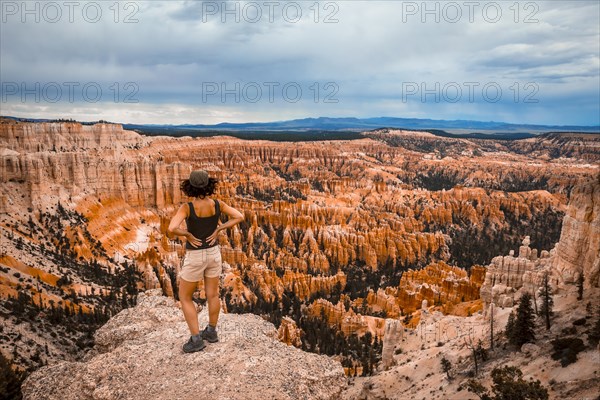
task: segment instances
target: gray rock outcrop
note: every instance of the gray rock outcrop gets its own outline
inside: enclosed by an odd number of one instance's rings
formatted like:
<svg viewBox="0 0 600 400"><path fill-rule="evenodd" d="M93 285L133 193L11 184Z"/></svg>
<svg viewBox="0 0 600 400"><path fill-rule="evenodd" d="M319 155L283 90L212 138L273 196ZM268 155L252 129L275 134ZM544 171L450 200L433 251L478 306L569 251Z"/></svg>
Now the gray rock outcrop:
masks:
<svg viewBox="0 0 600 400"><path fill-rule="evenodd" d="M383 368L387 370L392 366L394 362L393 358L396 344L398 344L402 338L404 329L401 322L395 319L386 319L385 332L383 339L382 354L382 362Z"/></svg>
<svg viewBox="0 0 600 400"><path fill-rule="evenodd" d="M276 338L277 332L272 324L253 314L221 314L219 322L220 343L207 343L205 350L191 354L184 354L180 347L190 336L181 312L176 306L172 298L163 297L160 290L152 290L139 295L137 307L124 310L96 332L96 346L83 362L63 362L41 368L30 375L22 386L25 400L56 399L64 400L105 399L258 399L336 399L346 384L342 366L331 358L306 352L280 342ZM204 310L199 316L201 327L207 323L207 314Z"/></svg>

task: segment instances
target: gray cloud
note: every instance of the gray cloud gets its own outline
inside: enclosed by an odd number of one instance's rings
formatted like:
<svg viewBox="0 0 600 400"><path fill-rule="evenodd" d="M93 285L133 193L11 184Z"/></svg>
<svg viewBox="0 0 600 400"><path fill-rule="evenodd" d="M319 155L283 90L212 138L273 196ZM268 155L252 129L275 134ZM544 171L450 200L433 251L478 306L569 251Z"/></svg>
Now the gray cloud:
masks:
<svg viewBox="0 0 600 400"><path fill-rule="evenodd" d="M74 24L63 19L56 23L21 21L19 16L5 15L0 34L2 82L26 82L28 86L50 82L98 82L106 94L97 104L81 101L40 104L11 96L2 104L3 114L10 110L25 116L53 112L105 116L109 119L128 118L126 122L207 122L282 119L309 116L414 116L445 119L464 118L515 122L599 124L600 95L596 89L600 84L600 53L599 6L597 2L571 1L533 2L538 8L519 9L518 22L509 2L481 2L470 23L465 6L461 8L461 18L454 24L442 12L438 24L432 14L406 14L408 6L420 7L424 3L369 1L319 2L318 24L312 2L298 2L304 17L294 24L280 12L284 3L276 9L273 22L269 22L265 6L260 21L249 24L241 14L239 24L228 14L228 23L222 23L220 15L202 15L207 7L222 6L222 2L177 2L135 1L136 9L121 9L118 24L108 2L100 3L104 14L98 23L88 23L76 12ZM229 87L256 82L298 83L303 89L302 99L296 103L283 101L280 95L276 102L234 102L231 95L223 103L218 95L205 102L202 98L202 86L208 82L223 83ZM465 95L456 103L428 96L423 102L419 93L403 101L406 85L416 84L428 88L456 84L464 88L464 82L497 83L503 90L502 100L490 103L479 93L472 103ZM117 83L121 87L128 82L134 82L139 90L136 97L141 104L111 104L111 85ZM539 85L536 105L515 101L510 87L516 83L521 87L532 82ZM322 103L327 81L338 85L337 103ZM493 3L501 5L502 17L494 23L480 10ZM126 24L121 21L132 10L139 22ZM230 9L237 4L240 11L252 3L228 1ZM338 23L323 23L323 19L332 12ZM312 87L317 82L320 101L315 103ZM427 2L429 7L438 6L441 13L447 3ZM522 22L533 10L536 23Z"/></svg>

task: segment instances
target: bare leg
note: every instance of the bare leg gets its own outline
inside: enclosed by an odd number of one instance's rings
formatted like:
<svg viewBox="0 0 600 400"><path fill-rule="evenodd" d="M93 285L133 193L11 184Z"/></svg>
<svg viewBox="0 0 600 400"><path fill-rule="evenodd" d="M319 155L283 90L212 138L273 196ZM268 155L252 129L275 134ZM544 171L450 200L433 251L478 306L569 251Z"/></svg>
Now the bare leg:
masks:
<svg viewBox="0 0 600 400"><path fill-rule="evenodd" d="M205 291L208 303L209 319L209 324L213 326L217 325L220 309L219 286L220 277L214 277L210 278L206 277L204 279L205 287Z"/></svg>
<svg viewBox="0 0 600 400"><path fill-rule="evenodd" d="M199 328L197 311L194 303L192 297L197 287L197 282L191 282L180 279L179 286L179 295L181 306L184 316L189 328L191 335L197 335L199 332Z"/></svg>

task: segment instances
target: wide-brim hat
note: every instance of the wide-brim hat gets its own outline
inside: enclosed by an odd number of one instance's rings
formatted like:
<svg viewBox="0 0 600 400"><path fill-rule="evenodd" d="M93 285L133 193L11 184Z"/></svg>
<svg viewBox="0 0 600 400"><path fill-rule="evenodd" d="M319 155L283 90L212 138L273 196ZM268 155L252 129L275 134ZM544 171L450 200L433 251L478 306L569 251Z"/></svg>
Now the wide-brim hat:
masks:
<svg viewBox="0 0 600 400"><path fill-rule="evenodd" d="M208 173L204 170L196 170L191 172L189 179L191 186L192 186L196 188L203 188L207 186L209 182L209 177Z"/></svg>

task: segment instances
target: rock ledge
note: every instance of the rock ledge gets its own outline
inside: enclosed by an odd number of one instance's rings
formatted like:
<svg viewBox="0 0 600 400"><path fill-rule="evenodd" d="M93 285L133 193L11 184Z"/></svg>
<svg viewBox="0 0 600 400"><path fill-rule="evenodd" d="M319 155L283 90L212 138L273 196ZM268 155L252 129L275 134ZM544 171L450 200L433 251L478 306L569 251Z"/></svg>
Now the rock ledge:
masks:
<svg viewBox="0 0 600 400"><path fill-rule="evenodd" d="M190 336L180 310L175 305L173 299L161 296L161 290L152 290L139 295L137 307L122 311L96 332L96 346L83 362L63 362L41 368L30 375L23 385L24 399L96 400L137 399L331 399L338 398L346 383L341 365L329 357L308 353L280 342L276 339L277 333L273 325L252 314L221 314L219 322L220 343L208 343L204 351L185 355L180 347ZM207 323L207 313L204 309L199 316L201 327Z"/></svg>

